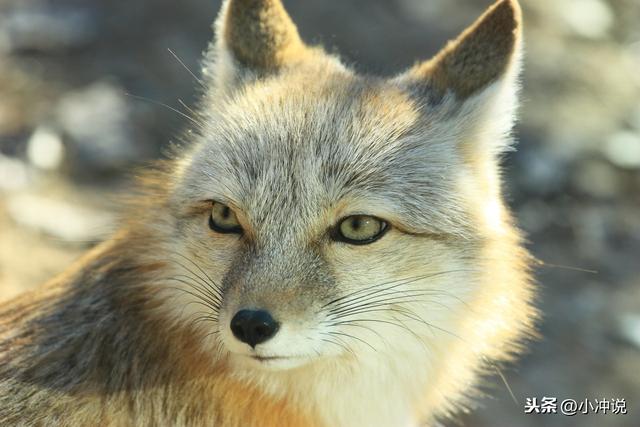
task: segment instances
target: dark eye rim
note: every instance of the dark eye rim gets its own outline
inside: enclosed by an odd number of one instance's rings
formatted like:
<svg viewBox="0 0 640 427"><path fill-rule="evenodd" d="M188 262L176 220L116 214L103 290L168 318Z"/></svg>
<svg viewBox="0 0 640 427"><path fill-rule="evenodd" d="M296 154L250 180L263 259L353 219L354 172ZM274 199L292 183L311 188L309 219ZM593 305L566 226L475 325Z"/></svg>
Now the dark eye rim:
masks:
<svg viewBox="0 0 640 427"><path fill-rule="evenodd" d="M212 216L212 212L210 212L208 218L208 224L210 229L216 232L223 234L242 234L244 229L239 225L235 226L226 228L219 225L215 223ZM213 204L217 203L224 205L224 204L216 201L212 201L211 206L213 209Z"/></svg>
<svg viewBox="0 0 640 427"><path fill-rule="evenodd" d="M388 222L376 216L363 214L356 214L342 217L330 231L330 235L333 240L338 242L347 243L353 245L368 245L380 239L388 232L391 227ZM358 240L350 239L343 235L340 230L340 227L343 222L352 217L367 217L372 218L380 222L382 226L381 230L374 236L368 239L362 240Z"/></svg>

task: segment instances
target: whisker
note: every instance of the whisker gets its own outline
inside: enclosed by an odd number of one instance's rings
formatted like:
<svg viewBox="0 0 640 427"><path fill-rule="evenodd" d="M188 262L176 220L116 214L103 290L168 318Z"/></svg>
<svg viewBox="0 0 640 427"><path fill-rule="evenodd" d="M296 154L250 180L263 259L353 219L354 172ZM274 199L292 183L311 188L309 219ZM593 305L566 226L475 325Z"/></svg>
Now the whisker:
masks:
<svg viewBox="0 0 640 427"><path fill-rule="evenodd" d="M193 277L186 275L178 275L166 278L164 280L183 279L181 278L187 279L193 281L193 283L189 283L189 286L194 287L192 288L199 290L203 294L209 297L213 300L219 303L221 299L219 295L213 292L211 288L205 284L199 283L195 281Z"/></svg>
<svg viewBox="0 0 640 427"><path fill-rule="evenodd" d="M349 326L362 328L366 329L375 334L383 341L389 346L389 342L378 332L376 331L372 328L362 325L358 325L354 323L350 322L342 322L340 323L344 326ZM329 326L335 326L338 324L333 324ZM353 321L356 322L357 320Z"/></svg>
<svg viewBox="0 0 640 427"><path fill-rule="evenodd" d="M395 280L381 283L369 286L362 289L359 289L355 291L342 296L330 301L322 306L321 309L327 307L345 299L345 298L349 298L363 292L379 287L400 282L406 279L397 279ZM416 276L411 276L414 277Z"/></svg>
<svg viewBox="0 0 640 427"><path fill-rule="evenodd" d="M345 336L363 343L364 344L368 346L373 350L377 352L377 349L370 344L363 340L355 336L341 332L340 332L330 331L332 332L328 332L332 335L336 335Z"/></svg>
<svg viewBox="0 0 640 427"><path fill-rule="evenodd" d="M198 294L193 292L185 289L174 287L172 289L180 290L193 296L204 301L208 302L211 306L216 307L218 306L218 301L212 299L205 294ZM170 280L179 282L191 287L191 289L197 290L194 285L184 280L177 278L170 277L163 280Z"/></svg>
<svg viewBox="0 0 640 427"><path fill-rule="evenodd" d="M190 113L194 116L198 116L199 114L199 113L188 106L183 100L179 98L178 101L178 103L186 109Z"/></svg>
<svg viewBox="0 0 640 427"><path fill-rule="evenodd" d="M323 332L322 335L329 336L330 336L335 339L340 346L353 355L357 357L356 353L353 350L341 337L337 336L330 332ZM333 340L329 340L327 341L332 342L335 344L337 342L331 341Z"/></svg>
<svg viewBox="0 0 640 427"><path fill-rule="evenodd" d="M167 48L168 51L177 61L193 78L197 83L203 87L205 86L203 80L196 76L194 72L185 64L171 48Z"/></svg>
<svg viewBox="0 0 640 427"><path fill-rule="evenodd" d="M194 326L198 324L199 323L207 321L212 322L215 324L218 320L218 318L213 316L199 316L191 321L188 326Z"/></svg>
<svg viewBox="0 0 640 427"><path fill-rule="evenodd" d="M519 407L521 406L513 391L501 370L498 367L498 366L487 358L483 356L483 360L487 363L492 366L498 375L501 379L514 403Z"/></svg>
<svg viewBox="0 0 640 427"><path fill-rule="evenodd" d="M459 269L457 270L448 270L430 274L417 276L413 276L408 278L400 279L384 283L371 286L351 293L339 298L337 298L322 306L321 309L325 308L336 303L337 302L342 301L342 306L357 301L361 301L361 298L367 298L383 292L389 291L405 285L413 283L417 281L431 278L446 274L462 272L472 272L478 270L472 269ZM379 288L388 285L392 284L394 285L380 289L376 289L365 295L357 296L361 292L370 290L373 288Z"/></svg>
<svg viewBox="0 0 640 427"><path fill-rule="evenodd" d="M345 346L345 345L329 339L323 338L321 338L321 341L327 342L335 345L343 349L343 350L351 352L353 355L353 352Z"/></svg>
<svg viewBox="0 0 640 427"><path fill-rule="evenodd" d="M125 91L125 95L142 101L148 102L155 105L163 107L169 110L174 112L193 123L199 130L204 130L204 124L198 121L194 118L183 112L167 104L148 98L132 94Z"/></svg>
<svg viewBox="0 0 640 427"><path fill-rule="evenodd" d="M430 327L438 330L449 335L462 341L466 343L467 341L455 333L429 322L427 322L420 316L419 316L413 312L413 315L417 317L419 319L412 319L418 321ZM398 311L399 314L402 314L408 317L406 313L401 313L403 312Z"/></svg>
<svg viewBox="0 0 640 427"><path fill-rule="evenodd" d="M440 305L448 309L451 309L440 302L430 299L420 299L416 297L434 295L427 293L417 294L399 295L392 298L385 299L378 301L373 301L341 311L330 312L327 317L338 318L355 314L362 310L379 307L389 307L393 305L417 303L433 303L437 305Z"/></svg>
<svg viewBox="0 0 640 427"><path fill-rule="evenodd" d="M221 294L222 290L220 286L216 284L216 282L207 274L205 270L200 267L201 266L188 257L176 251L169 250L168 252L181 257L193 265L205 276L207 280L196 274L191 270L182 264L174 260L173 261L202 280L204 282L209 284L213 289L216 293Z"/></svg>
<svg viewBox="0 0 640 427"><path fill-rule="evenodd" d="M402 291L402 294L387 298L382 298L361 303L362 304L353 305L345 309L343 308L338 308L329 311L329 315L347 313L358 310L362 308L380 306L380 304L390 305L392 304L405 303L418 302L422 300L418 300L410 299L425 296L437 296L438 292L420 291L421 292L409 290L407 291ZM381 295L380 297L387 296L385 295Z"/></svg>
<svg viewBox="0 0 640 427"><path fill-rule="evenodd" d="M595 274L599 274L598 270L593 270L577 267L563 265L548 263L544 261L539 261L540 264L544 267L563 269L571 271L581 272L586 273Z"/></svg>

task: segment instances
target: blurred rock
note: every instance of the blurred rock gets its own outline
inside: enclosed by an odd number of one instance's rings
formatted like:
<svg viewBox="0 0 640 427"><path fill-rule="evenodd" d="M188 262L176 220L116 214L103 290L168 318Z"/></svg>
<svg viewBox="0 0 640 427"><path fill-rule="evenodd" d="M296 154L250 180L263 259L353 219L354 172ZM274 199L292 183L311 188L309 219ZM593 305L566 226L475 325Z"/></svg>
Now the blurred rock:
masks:
<svg viewBox="0 0 640 427"><path fill-rule="evenodd" d="M95 31L96 25L88 9L73 8L47 5L43 3L39 5L30 4L21 8L19 3L0 17L0 44L5 51L39 51L44 52L57 51L84 46L90 43L95 37Z"/></svg>
<svg viewBox="0 0 640 427"><path fill-rule="evenodd" d="M632 314L622 314L618 316L618 331L621 337L639 349L640 349L640 314Z"/></svg>
<svg viewBox="0 0 640 427"><path fill-rule="evenodd" d="M27 188L29 181L29 171L27 166L20 160L0 154L0 190L7 191L16 191Z"/></svg>
<svg viewBox="0 0 640 427"><path fill-rule="evenodd" d="M611 210L603 206L585 205L576 205L572 210L570 217L571 223L575 237L576 245L576 249L581 258L590 261L602 259L607 253L609 249L607 244L608 238L612 230L613 216Z"/></svg>
<svg viewBox="0 0 640 427"><path fill-rule="evenodd" d="M613 198L622 190L620 180L616 171L611 165L603 161L593 160L587 160L578 165L577 169L572 177L574 186L583 193L599 198Z"/></svg>
<svg viewBox="0 0 640 427"><path fill-rule="evenodd" d="M0 135L5 134L10 134L16 132L20 127L20 123L23 118L21 113L18 108L14 105L10 104L11 99L4 101L0 100ZM0 72L4 71L0 69Z"/></svg>
<svg viewBox="0 0 640 427"><path fill-rule="evenodd" d="M531 194L546 195L563 191L568 178L568 168L567 161L556 153L549 149L541 149L535 150L524 148L519 152L515 154L520 167L517 178L522 186Z"/></svg>
<svg viewBox="0 0 640 427"><path fill-rule="evenodd" d="M597 39L606 37L614 22L614 15L612 10L607 2L602 0L565 0L557 3L558 10L570 29L580 36L588 38Z"/></svg>
<svg viewBox="0 0 640 427"><path fill-rule="evenodd" d="M630 120L629 120L632 127L636 130L640 132L640 100L639 100L638 104L635 108L634 107L630 113ZM638 42L639 47L640 46L640 42Z"/></svg>
<svg viewBox="0 0 640 427"><path fill-rule="evenodd" d="M76 160L77 166L86 169L93 167L102 170L114 169L137 160L140 154L140 148L134 134L132 111L128 103L123 89L112 84L100 82L81 90L71 92L63 96L58 105L56 116L58 122L62 129L69 138L69 143L75 155L80 158Z"/></svg>
<svg viewBox="0 0 640 427"><path fill-rule="evenodd" d="M20 194L9 197L7 201L7 210L11 219L18 224L61 240L66 243L83 245L100 240L106 236L114 229L114 217L108 213L74 205L52 199L28 194Z"/></svg>
<svg viewBox="0 0 640 427"><path fill-rule="evenodd" d="M46 126L42 126L36 130L28 141L27 150L27 156L30 162L35 166L41 169L48 170L55 170L59 168L64 158L65 149L60 135L52 129Z"/></svg>
<svg viewBox="0 0 640 427"><path fill-rule="evenodd" d="M535 200L523 204L518 210L517 215L519 225L525 229L530 233L534 233L542 231L548 228L554 221L553 214L553 210L545 203L539 200Z"/></svg>
<svg viewBox="0 0 640 427"><path fill-rule="evenodd" d="M609 137L604 146L604 153L609 160L618 167L630 169L640 169L640 133L638 133L627 131L619 131Z"/></svg>

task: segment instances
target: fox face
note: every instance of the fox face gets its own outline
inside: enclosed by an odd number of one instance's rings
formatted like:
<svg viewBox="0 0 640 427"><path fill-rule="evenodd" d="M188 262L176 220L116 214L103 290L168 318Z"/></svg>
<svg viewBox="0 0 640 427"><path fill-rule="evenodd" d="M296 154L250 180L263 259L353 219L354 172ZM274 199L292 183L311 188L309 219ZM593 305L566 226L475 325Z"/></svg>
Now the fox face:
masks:
<svg viewBox="0 0 640 427"><path fill-rule="evenodd" d="M217 285L221 296L220 318L221 338L230 351L252 358L313 359L317 353L336 354L363 342L344 342L344 334L354 335L373 347L383 345L375 335L352 329L360 319L372 317L398 323L398 328L416 329L412 318L425 315L401 310L429 295L464 292L445 285L454 282L469 286L467 257L472 255L478 236L474 233L469 210L457 200L465 164L451 142L437 137L444 130L428 123L427 110L396 84L354 76L341 69L328 68L318 82L294 69L292 75L254 84L205 121L211 126L189 159L175 195L175 206L203 203L199 216L185 220L184 256L197 258ZM261 343L244 342L232 334L233 315L243 310L257 310L267 312L279 326L277 333ZM438 303L456 304L450 296ZM428 310L441 311L437 305Z"/></svg>
<svg viewBox="0 0 640 427"><path fill-rule="evenodd" d="M486 360L508 360L517 349L514 344L530 330L534 312L530 306L529 261L501 198L499 157L510 145L509 135L515 114L521 39L519 9L515 1L501 0L434 58L390 79L358 75L320 48L306 46L278 0L230 0L225 2L216 24L216 39L207 53L203 75L206 90L188 146L176 162L170 178L164 225L158 228L164 247L156 257L173 260L174 281L166 287L172 319L199 332L204 352L233 366L239 376L268 378L272 387L287 374L316 371L315 382L330 365L333 373L371 369L398 385L398 396L420 396L417 406L428 407L445 395L440 412L451 411L460 402Z"/></svg>

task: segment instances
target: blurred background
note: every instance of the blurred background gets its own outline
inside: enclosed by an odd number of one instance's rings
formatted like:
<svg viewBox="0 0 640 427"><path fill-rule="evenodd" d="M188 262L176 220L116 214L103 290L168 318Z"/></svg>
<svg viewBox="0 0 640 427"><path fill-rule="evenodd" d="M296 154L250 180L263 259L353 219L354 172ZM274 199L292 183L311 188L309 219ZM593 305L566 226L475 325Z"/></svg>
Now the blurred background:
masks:
<svg viewBox="0 0 640 427"><path fill-rule="evenodd" d="M493 397L481 401L482 407L462 420L465 425L481 427L556 426L640 426L640 0L522 0L525 17L526 55L518 151L505 157L508 199L528 237L531 251L548 265L538 268L542 337L518 365L503 372L519 403L515 403L499 376L491 380ZM198 75L198 61L211 36L210 26L220 5L214 0L0 0L0 299L8 298L49 278L113 230L118 213L117 197L130 191L130 170L154 159L189 123L176 110L186 111L197 99L196 81L168 49ZM322 44L362 72L391 75L431 55L475 19L492 2L488 0L284 0L306 41ZM576 399L626 399L629 415L524 415L524 399L543 396Z"/></svg>

